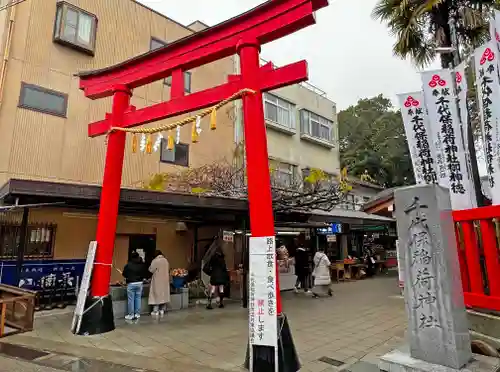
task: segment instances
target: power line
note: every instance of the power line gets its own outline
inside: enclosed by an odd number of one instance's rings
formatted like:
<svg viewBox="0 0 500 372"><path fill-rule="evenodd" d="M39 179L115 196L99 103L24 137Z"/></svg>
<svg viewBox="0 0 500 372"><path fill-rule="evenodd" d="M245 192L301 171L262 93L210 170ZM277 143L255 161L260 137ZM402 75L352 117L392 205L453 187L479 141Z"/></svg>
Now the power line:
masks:
<svg viewBox="0 0 500 372"><path fill-rule="evenodd" d="M6 4L6 5L0 7L0 11L2 11L19 4L27 0L11 0L11 2Z"/></svg>

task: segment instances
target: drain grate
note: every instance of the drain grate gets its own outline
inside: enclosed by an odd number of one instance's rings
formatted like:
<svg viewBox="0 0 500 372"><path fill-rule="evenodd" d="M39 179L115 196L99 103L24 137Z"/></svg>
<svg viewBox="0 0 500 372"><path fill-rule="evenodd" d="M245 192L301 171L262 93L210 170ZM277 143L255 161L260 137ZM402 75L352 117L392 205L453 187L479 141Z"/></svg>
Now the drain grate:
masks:
<svg viewBox="0 0 500 372"><path fill-rule="evenodd" d="M329 364L336 367L339 367L345 364L344 362L334 359L324 356L318 359L318 360L325 363Z"/></svg>
<svg viewBox="0 0 500 372"><path fill-rule="evenodd" d="M24 360L31 361L49 355L49 353L25 347L12 344L4 343L0 343L0 354L10 357L19 358Z"/></svg>

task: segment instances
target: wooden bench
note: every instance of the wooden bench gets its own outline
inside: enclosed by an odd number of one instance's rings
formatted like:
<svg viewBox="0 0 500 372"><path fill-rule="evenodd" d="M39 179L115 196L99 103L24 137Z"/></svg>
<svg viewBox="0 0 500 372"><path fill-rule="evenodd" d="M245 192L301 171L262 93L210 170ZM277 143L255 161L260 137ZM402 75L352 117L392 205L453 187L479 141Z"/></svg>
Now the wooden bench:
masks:
<svg viewBox="0 0 500 372"><path fill-rule="evenodd" d="M34 320L35 298L36 292L8 285L0 284L0 338L8 335L25 332L33 330Z"/></svg>

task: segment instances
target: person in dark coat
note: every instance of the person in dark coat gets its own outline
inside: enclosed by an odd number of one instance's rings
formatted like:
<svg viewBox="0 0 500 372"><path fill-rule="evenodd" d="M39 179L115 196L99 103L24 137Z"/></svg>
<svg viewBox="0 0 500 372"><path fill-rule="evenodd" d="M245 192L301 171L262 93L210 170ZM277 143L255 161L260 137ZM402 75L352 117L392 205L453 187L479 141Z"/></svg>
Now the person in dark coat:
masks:
<svg viewBox="0 0 500 372"><path fill-rule="evenodd" d="M137 252L133 252L129 261L125 266L122 273L127 285L127 292L128 304L127 308L128 312L124 319L128 320L139 319L141 312L141 304L143 288L143 281L148 277L147 268L142 259Z"/></svg>
<svg viewBox="0 0 500 372"><path fill-rule="evenodd" d="M309 259L308 254L305 248L301 246L299 246L296 251L295 256L295 274L297 278L294 291L297 293L300 285L306 294L308 290L307 280L310 274L310 270Z"/></svg>
<svg viewBox="0 0 500 372"><path fill-rule="evenodd" d="M219 295L220 300L219 304L219 308L223 308L224 287L228 284L229 280L229 276L225 260L223 253L218 249L204 269L205 273L210 276L210 284L211 286L208 300L207 309L212 309L212 300L215 294L216 289Z"/></svg>

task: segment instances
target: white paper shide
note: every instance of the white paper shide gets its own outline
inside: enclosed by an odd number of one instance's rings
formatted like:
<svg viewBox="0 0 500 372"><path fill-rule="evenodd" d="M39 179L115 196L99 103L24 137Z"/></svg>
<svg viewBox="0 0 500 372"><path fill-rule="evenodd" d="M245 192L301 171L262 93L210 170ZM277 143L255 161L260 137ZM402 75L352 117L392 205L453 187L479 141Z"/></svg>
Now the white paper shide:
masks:
<svg viewBox="0 0 500 372"><path fill-rule="evenodd" d="M429 184L436 183L437 179L436 170L436 165L433 154L436 151L432 149L433 144L429 134L429 123L422 92L411 92L413 93L402 94L398 95L398 98L411 157L415 178L417 184ZM442 162L441 166L445 172L444 163Z"/></svg>
<svg viewBox="0 0 500 372"><path fill-rule="evenodd" d="M490 190L493 205L500 205L500 127L499 123L500 117L500 90L498 72L498 55L497 46L495 41L491 41L476 49L474 54L479 108L481 116L481 126L483 139L485 159Z"/></svg>
<svg viewBox="0 0 500 372"><path fill-rule="evenodd" d="M467 166L464 147L463 147L458 109L454 94L454 78L450 69L442 69L444 70L429 71L421 73L425 102L428 111L430 132L436 147L438 162L442 159L446 167L446 173L444 178L442 172L438 171L438 182L441 186L449 188L452 207L455 210L474 208L476 205L472 182Z"/></svg>
<svg viewBox="0 0 500 372"><path fill-rule="evenodd" d="M278 345L277 326L276 279L276 260L275 237L250 237L250 272L249 295L249 336L251 345L274 346L276 349Z"/></svg>

